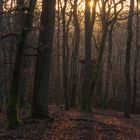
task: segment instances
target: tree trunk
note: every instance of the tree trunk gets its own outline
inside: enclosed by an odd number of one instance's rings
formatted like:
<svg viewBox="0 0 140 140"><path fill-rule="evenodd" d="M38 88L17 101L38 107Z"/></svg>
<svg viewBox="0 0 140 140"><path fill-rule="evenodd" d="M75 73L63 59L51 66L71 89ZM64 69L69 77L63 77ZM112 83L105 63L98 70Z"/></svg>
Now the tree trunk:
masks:
<svg viewBox="0 0 140 140"><path fill-rule="evenodd" d="M130 117L131 107L131 84L130 69L130 65L131 51L131 47L133 35L131 34L133 34L132 27L133 21L134 5L134 0L130 0L130 6L129 10L128 23L127 29L128 31L127 42L126 49L125 68L125 79L126 83L125 88L125 94L124 109L124 117L130 118L128 117Z"/></svg>
<svg viewBox="0 0 140 140"><path fill-rule="evenodd" d="M1 13L3 12L3 0L1 0L0 3L0 27L1 29L1 24L3 16Z"/></svg>
<svg viewBox="0 0 140 140"><path fill-rule="evenodd" d="M62 9L62 17L63 31L63 91L64 99L65 109L68 110L69 108L69 102L68 87L68 69L67 65L68 67L67 56L68 55L67 52L68 47L67 45L68 39L66 29L66 19L65 15L67 4L67 0L65 0L64 5Z"/></svg>
<svg viewBox="0 0 140 140"><path fill-rule="evenodd" d="M24 56L24 50L26 43L26 39L28 35L31 30L33 17L35 7L36 3L36 0L30 0L25 22L23 28L19 37L19 39L17 45L17 49L15 61L15 66L13 75L12 84L11 82L10 97L7 112L9 124L8 123L9 128L16 128L19 124L18 114L17 105L20 90L19 88L20 78L22 70L22 64Z"/></svg>
<svg viewBox="0 0 140 140"><path fill-rule="evenodd" d="M1 89L0 87L0 111L1 113L3 103L3 99ZM0 13L4 12L3 11L3 0L1 0L0 3ZM1 31L1 27L3 15L0 15L0 33Z"/></svg>
<svg viewBox="0 0 140 140"><path fill-rule="evenodd" d="M139 0L137 0L137 8L136 23L136 53L134 63L134 68L133 83L133 89L132 104L132 113L135 113L136 112L135 108L136 110L136 104L137 92L138 88L137 90L138 87L137 86L137 82L138 78L137 80L138 73L137 69L138 71L138 59L140 48L139 43L140 37L139 32L140 34L140 24L139 26L140 22L139 10L140 12L139 5Z"/></svg>
<svg viewBox="0 0 140 140"><path fill-rule="evenodd" d="M15 28L17 32L20 32L22 29L24 25L24 21L25 17L24 10L20 10L23 9L24 9L25 5L25 3L24 5L25 0L17 0L16 4L17 2L17 9L18 9L17 13L16 22L15 26L17 26Z"/></svg>
<svg viewBox="0 0 140 140"><path fill-rule="evenodd" d="M19 87L20 85L19 100L19 105L22 106L23 106L25 101L23 100L25 99L26 85L27 79L25 71L26 64L25 63L25 59L23 59L22 66L22 72L19 74L21 74L20 78ZM24 25L25 16L24 11L25 10L19 11L25 7L25 3L24 5L25 0L17 0L17 9L18 9L17 13L16 22L15 26L16 26L15 28L16 32L20 33ZM26 47L23 51L25 52Z"/></svg>
<svg viewBox="0 0 140 140"><path fill-rule="evenodd" d="M71 73L72 77L72 82L71 97L71 104L70 102L71 107L75 107L76 105L75 101L77 88L78 80L78 59L77 61L79 53L80 36L80 27L78 19L77 10L77 8L78 0L74 0L73 10L74 26L74 34L75 32L74 39L74 46L72 54L72 69Z"/></svg>
<svg viewBox="0 0 140 140"><path fill-rule="evenodd" d="M100 51L99 49L97 64L95 69L94 76L93 75L90 91L90 99L92 96L92 94L98 81L100 74L101 71L102 73L102 67L103 63L102 65L103 61L102 63L103 59L103 55L105 47L105 43L108 30L108 25L104 24L102 28L102 37L99 47Z"/></svg>
<svg viewBox="0 0 140 140"><path fill-rule="evenodd" d="M107 62L107 66L106 78L105 83L106 81L105 87L105 92L104 97L103 101L104 99L103 104L103 108L107 109L107 105L109 93L109 85L110 79L111 67L112 53L112 35L114 24L113 22L111 26L110 24L109 32L108 33L109 39L109 43L108 48L109 46L108 50L109 48L108 53Z"/></svg>
<svg viewBox="0 0 140 140"><path fill-rule="evenodd" d="M58 21L57 26L58 26L57 29L57 70L56 85L56 89L57 87L56 92L56 101L58 106L60 103L60 96L59 98L60 95L60 91L61 93L60 88L60 0L57 0L58 9L57 14L57 23Z"/></svg>
<svg viewBox="0 0 140 140"><path fill-rule="evenodd" d="M100 67L100 73L99 71L100 74L97 81L96 88L96 94L99 98L99 105L101 106L102 105L104 100L103 91L103 83L104 85L103 80L103 72L104 66L103 61ZM96 98L94 99L96 100ZM93 90L93 92L94 92L94 91ZM97 101L95 101L95 102L96 102Z"/></svg>
<svg viewBox="0 0 140 140"><path fill-rule="evenodd" d="M91 58L92 60L91 51L91 41L93 29L94 24L95 20L95 16L96 12L95 14L96 4L96 0L94 2L94 3L93 7L91 7L89 6L90 0L86 0L85 3L85 55L84 72L84 76L82 86L81 104L81 109L85 111L92 111L92 107L90 93L91 84L92 70L92 63ZM92 8L92 12L91 13L91 8Z"/></svg>
<svg viewBox="0 0 140 140"><path fill-rule="evenodd" d="M42 10L41 19L41 28L39 36L38 49L38 54L36 64L36 68L34 86L33 95L32 106L31 117L36 118L47 118L49 117L48 110L48 102L49 84L50 72L51 58L53 42L54 27L55 21L55 5L56 1L54 0L47 0L49 1L43 0Z"/></svg>

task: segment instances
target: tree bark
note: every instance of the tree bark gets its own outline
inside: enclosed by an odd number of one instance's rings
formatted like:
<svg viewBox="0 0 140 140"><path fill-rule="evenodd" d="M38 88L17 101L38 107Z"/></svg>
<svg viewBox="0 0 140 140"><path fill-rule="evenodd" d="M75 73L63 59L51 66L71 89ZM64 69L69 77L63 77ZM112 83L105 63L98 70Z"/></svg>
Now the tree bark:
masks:
<svg viewBox="0 0 140 140"><path fill-rule="evenodd" d="M2 92L0 92L0 113L2 109L3 101ZM0 13L4 12L3 11L3 0L1 0L0 3ZM1 32L1 27L3 15L0 15L0 30ZM0 89L1 91L1 87Z"/></svg>
<svg viewBox="0 0 140 140"><path fill-rule="evenodd" d="M94 2L94 4L92 8L92 13L91 11L91 7L89 6L90 0L86 0L85 3L85 56L84 71L82 87L81 104L81 109L85 111L92 111L92 107L90 93L91 84L92 70L92 63L91 58L92 60L91 51L91 41L93 29L94 24L95 20L95 18L96 12L95 14L96 8L96 0Z"/></svg>
<svg viewBox="0 0 140 140"><path fill-rule="evenodd" d="M17 9L18 9L17 13L16 22L15 26L16 26L15 28L16 32L20 33L24 25L25 15L25 11L23 11L25 10L19 11L25 7L25 0L17 0ZM25 97L26 87L27 78L25 72L26 63L25 65L25 59L23 59L22 66L22 72L19 74L21 74L20 76L20 80L19 84L20 88L19 99L19 105L22 106L23 106L25 101L24 102ZM23 51L25 52L26 47Z"/></svg>
<svg viewBox="0 0 140 140"><path fill-rule="evenodd" d="M20 90L19 86L21 73L22 71L22 64L24 56L24 49L26 45L26 39L28 35L31 30L32 26L33 16L36 3L36 0L30 0L24 25L20 35L19 34L19 39L17 45L17 49L15 61L15 66L14 70L13 77L10 90L10 95L9 102L7 110L7 112L9 124L8 123L9 128L15 128L19 126L19 122L18 113L17 104Z"/></svg>
<svg viewBox="0 0 140 140"><path fill-rule="evenodd" d="M49 117L48 108L48 102L49 84L50 72L51 58L53 43L54 28L55 22L55 7L56 1L54 0L47 0L49 1L43 0L41 18L41 29L39 35L38 50L38 54L36 64L36 68L34 86L33 95L32 106L31 117L36 118L47 118Z"/></svg>
<svg viewBox="0 0 140 140"><path fill-rule="evenodd" d="M76 98L75 100L76 96L77 87L78 85L77 86L78 82L78 57L79 53L80 37L80 27L78 19L77 10L77 8L78 0L74 0L73 10L74 26L74 46L72 54L72 69L71 73L72 77L72 82L71 97L71 104L70 102L71 107L75 107L76 105Z"/></svg>
<svg viewBox="0 0 140 140"><path fill-rule="evenodd" d="M124 117L130 118L128 117L130 117L131 109L131 84L130 69L130 63L131 53L131 49L133 34L132 27L133 21L134 5L134 0L130 0L130 5L129 12L128 21L127 25L128 24L127 28L128 32L126 33L128 33L127 40L125 61L125 83L126 81L125 85L126 83L125 88L125 94L124 109Z"/></svg>
<svg viewBox="0 0 140 140"><path fill-rule="evenodd" d="M68 67L67 56L68 55L67 52L68 47L67 49L68 45L67 44L68 41L68 38L66 30L66 19L65 14L68 0L65 0L64 2L64 6L62 8L62 17L63 33L63 46L62 44L63 48L63 92L64 98L65 110L68 110L70 106L69 101L68 86L68 69L67 65Z"/></svg>
<svg viewBox="0 0 140 140"><path fill-rule="evenodd" d="M1 0L0 3L0 13L4 12L3 11L3 0ZM4 15L0 14L0 27L1 29L1 24L3 16Z"/></svg>
<svg viewBox="0 0 140 140"><path fill-rule="evenodd" d="M57 12L57 23L58 21L57 26L58 26L57 29L57 75L56 80L57 78L56 85L56 89L57 87L56 92L56 101L58 106L60 103L60 96L59 98L60 94L60 91L61 93L60 88L60 0L57 0L58 11Z"/></svg>
<svg viewBox="0 0 140 140"><path fill-rule="evenodd" d="M137 88L138 80L137 82L138 78L137 80L138 72L138 59L139 55L140 51L139 53L140 49L140 43L139 42L140 38L140 34L139 36L140 32L140 24L139 26L140 22L140 18L139 14L140 10L139 7L140 9L139 4L140 4L139 0L137 0L137 8L136 23L136 50L135 55L136 53L134 63L134 68L133 83L133 89L132 104L132 113L136 113L136 98L137 100L136 96L137 98L138 86Z"/></svg>
<svg viewBox="0 0 140 140"><path fill-rule="evenodd" d="M92 94L94 90L96 85L99 78L100 72L103 72L101 71L102 67L102 64L104 51L105 47L105 43L108 30L108 25L104 24L102 28L102 38L99 46L99 50L97 64L95 69L94 76L93 76L91 85L90 90L90 99L92 96Z"/></svg>
<svg viewBox="0 0 140 140"><path fill-rule="evenodd" d="M103 101L104 99L103 104L103 108L107 109L107 105L109 93L109 86L110 78L111 70L111 66L112 62L111 64L112 60L111 62L112 58L112 35L114 24L113 22L110 26L108 34L109 39L109 43L108 48L109 46L108 50L109 48L108 53L107 62L107 66L106 78L105 83L106 81L105 87L105 91L104 98Z"/></svg>

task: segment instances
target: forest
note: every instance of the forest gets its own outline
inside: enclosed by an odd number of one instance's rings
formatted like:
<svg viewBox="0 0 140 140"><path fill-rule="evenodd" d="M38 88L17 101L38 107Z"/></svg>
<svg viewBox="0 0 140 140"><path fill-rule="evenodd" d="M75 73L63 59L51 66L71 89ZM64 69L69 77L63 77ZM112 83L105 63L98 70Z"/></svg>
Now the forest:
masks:
<svg viewBox="0 0 140 140"><path fill-rule="evenodd" d="M0 0L0 140L140 140L140 0Z"/></svg>

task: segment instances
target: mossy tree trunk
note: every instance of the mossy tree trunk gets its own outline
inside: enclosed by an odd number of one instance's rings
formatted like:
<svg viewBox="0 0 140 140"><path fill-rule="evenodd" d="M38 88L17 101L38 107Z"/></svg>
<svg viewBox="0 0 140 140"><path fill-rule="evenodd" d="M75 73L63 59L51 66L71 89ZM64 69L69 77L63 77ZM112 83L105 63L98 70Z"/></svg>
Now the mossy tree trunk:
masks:
<svg viewBox="0 0 140 140"><path fill-rule="evenodd" d="M13 76L12 82L11 84L9 102L7 110L8 120L8 127L11 128L15 128L19 126L18 111L17 103L18 103L19 94L20 90L19 86L21 75L22 70L22 66L24 55L24 51L26 44L26 39L30 31L31 31L32 25L33 16L36 3L36 0L30 0L29 5L26 16L25 22L22 30L20 35L19 36L17 45L17 49L15 61L15 66Z"/></svg>

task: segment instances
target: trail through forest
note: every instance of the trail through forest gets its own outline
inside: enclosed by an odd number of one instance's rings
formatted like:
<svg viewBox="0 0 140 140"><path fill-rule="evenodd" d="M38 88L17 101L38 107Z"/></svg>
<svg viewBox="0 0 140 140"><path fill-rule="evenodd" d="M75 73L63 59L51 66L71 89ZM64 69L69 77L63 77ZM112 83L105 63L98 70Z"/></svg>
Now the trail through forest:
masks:
<svg viewBox="0 0 140 140"><path fill-rule="evenodd" d="M53 106L51 106L51 116L53 119L53 121L41 120L35 120L27 118L26 119L28 110L22 110L21 113L24 118L22 118L22 124L19 128L14 130L10 130L6 129L6 118L4 113L0 115L0 140L140 140L140 116L138 115L133 115L130 119L126 119L122 117L124 115L120 112L101 110L97 110L93 113L88 113L80 112L75 110L67 111L63 111Z"/></svg>

